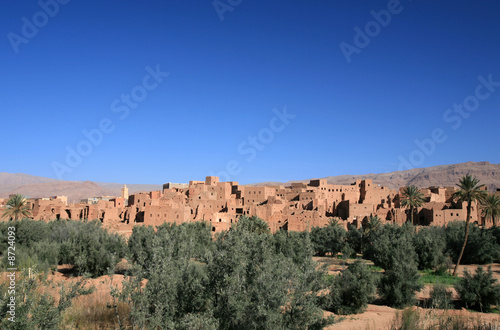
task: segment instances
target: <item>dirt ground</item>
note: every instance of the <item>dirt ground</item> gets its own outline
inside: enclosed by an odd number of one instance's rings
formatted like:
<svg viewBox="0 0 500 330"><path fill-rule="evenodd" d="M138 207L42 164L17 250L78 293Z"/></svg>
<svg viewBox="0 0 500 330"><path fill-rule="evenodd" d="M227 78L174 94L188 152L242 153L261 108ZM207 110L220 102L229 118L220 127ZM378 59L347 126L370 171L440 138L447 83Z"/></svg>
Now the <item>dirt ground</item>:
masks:
<svg viewBox="0 0 500 330"><path fill-rule="evenodd" d="M352 329L368 329L372 330L385 329L390 329L394 319L401 310L386 306L369 304L365 313L345 316L342 321L325 329L341 329L345 330ZM431 310L414 307L420 314L422 318L426 319L429 324L434 320L440 317L450 317L457 316L461 317L465 320L475 321L479 319L485 322L500 326L500 315L492 313L481 313L471 312L464 309L460 310ZM327 257L315 257L316 261L327 265L327 271L329 275L337 274L348 267L354 260L344 260ZM430 291L433 287L427 284L415 297L420 300L429 298ZM458 271L458 276L463 276L464 269L467 268L469 272L474 273L477 265L460 265ZM493 277L500 281L500 264L491 264L493 273ZM325 316L333 315L335 314L325 311ZM451 288L456 298L457 295L455 289ZM486 264L484 268L489 267Z"/></svg>
<svg viewBox="0 0 500 330"><path fill-rule="evenodd" d="M370 304L365 312L360 314L345 316L345 319L339 323L330 326L325 329L360 330L368 329L366 330L390 329L397 314L402 312L400 310L385 306L374 305ZM429 310L413 307L420 315L421 318L425 320L424 323L430 325L436 320L441 317L450 317L457 316L461 317L462 322L476 322L480 320L485 323L495 325L500 327L500 315L489 313L477 313L464 310ZM325 311L325 316L334 314L326 312Z"/></svg>

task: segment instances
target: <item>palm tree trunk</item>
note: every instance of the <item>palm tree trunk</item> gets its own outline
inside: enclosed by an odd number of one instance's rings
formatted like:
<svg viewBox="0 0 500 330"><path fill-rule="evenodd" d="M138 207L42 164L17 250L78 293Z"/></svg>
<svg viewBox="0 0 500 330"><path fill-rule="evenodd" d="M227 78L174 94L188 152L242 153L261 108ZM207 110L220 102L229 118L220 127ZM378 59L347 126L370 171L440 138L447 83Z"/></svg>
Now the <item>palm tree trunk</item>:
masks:
<svg viewBox="0 0 500 330"><path fill-rule="evenodd" d="M413 226L414 225L413 222L413 206L411 206L410 209L410 222Z"/></svg>
<svg viewBox="0 0 500 330"><path fill-rule="evenodd" d="M492 217L493 227L496 228L497 227L496 224L496 219L494 215L492 215Z"/></svg>
<svg viewBox="0 0 500 330"><path fill-rule="evenodd" d="M469 233L469 226L471 210L471 201L468 201L467 208L467 215L466 224L464 241L460 254L458 258L457 263L454 269L453 276L457 275L456 274L466 246Z"/></svg>

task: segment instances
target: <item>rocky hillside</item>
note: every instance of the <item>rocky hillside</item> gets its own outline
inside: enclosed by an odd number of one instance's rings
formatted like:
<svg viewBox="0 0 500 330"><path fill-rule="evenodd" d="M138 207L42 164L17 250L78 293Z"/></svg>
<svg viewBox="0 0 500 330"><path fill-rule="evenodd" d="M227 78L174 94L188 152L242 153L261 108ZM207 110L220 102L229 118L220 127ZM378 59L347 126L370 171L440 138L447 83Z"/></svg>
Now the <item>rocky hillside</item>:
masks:
<svg viewBox="0 0 500 330"><path fill-rule="evenodd" d="M417 168L409 170L377 174L355 175L347 175L326 177L327 181L332 184L350 184L359 179L372 179L374 183L396 189L403 186L414 185L418 187L441 186L454 186L465 175L470 173L478 178L482 184L487 185L491 192L500 187L500 164L492 164L488 162L467 162L458 164L436 166L425 168ZM284 183L262 183L253 185L266 185L279 184L288 185L292 182L309 182L309 180L303 180L301 181L291 181Z"/></svg>

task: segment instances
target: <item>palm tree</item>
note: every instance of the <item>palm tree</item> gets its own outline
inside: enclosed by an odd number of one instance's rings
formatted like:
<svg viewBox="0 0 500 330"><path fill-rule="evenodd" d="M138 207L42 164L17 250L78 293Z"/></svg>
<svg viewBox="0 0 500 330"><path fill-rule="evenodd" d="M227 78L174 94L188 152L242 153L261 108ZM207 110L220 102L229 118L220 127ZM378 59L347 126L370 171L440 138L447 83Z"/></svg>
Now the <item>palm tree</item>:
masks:
<svg viewBox="0 0 500 330"><path fill-rule="evenodd" d="M410 208L410 221L412 225L414 224L413 220L414 208L417 208L423 205L425 201L423 195L416 186L412 185L413 186L408 186L403 189L403 198L400 205L406 208Z"/></svg>
<svg viewBox="0 0 500 330"><path fill-rule="evenodd" d="M247 216L242 216L238 221L236 225L236 228L247 231L260 234L268 234L270 233L270 229L268 223L265 221L256 216L249 217Z"/></svg>
<svg viewBox="0 0 500 330"><path fill-rule="evenodd" d="M467 203L467 214L466 221L464 242L455 267L453 274L454 277L457 272L464 250L466 246L469 233L469 227L471 212L471 206L472 202L483 202L488 193L481 187L484 187L484 184L479 185L479 180L469 174L468 174L462 178L457 185L460 189L453 194L453 199L458 201Z"/></svg>
<svg viewBox="0 0 500 330"><path fill-rule="evenodd" d="M21 216L21 218L26 217L31 217L31 212L26 202L26 198L20 194L15 195L11 196L7 203L7 208L2 216L11 219L18 220Z"/></svg>
<svg viewBox="0 0 500 330"><path fill-rule="evenodd" d="M369 233L373 232L379 229L382 223L380 218L377 216L370 215L367 220L363 227L367 234L369 235Z"/></svg>
<svg viewBox="0 0 500 330"><path fill-rule="evenodd" d="M494 225L492 226L496 227L496 220L500 215L500 197L496 195L492 194L488 194L485 198L481 203L483 208L482 211L482 215L486 218L484 219L491 218Z"/></svg>

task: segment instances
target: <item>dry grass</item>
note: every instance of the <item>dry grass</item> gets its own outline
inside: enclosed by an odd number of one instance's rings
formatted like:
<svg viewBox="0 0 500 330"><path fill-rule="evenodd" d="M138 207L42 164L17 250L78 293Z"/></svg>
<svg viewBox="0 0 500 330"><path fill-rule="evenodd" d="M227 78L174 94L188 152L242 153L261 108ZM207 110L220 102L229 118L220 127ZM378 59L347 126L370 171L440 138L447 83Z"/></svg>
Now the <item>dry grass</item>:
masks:
<svg viewBox="0 0 500 330"><path fill-rule="evenodd" d="M120 328L120 323L124 327L131 308L126 303L120 302L111 296L111 289L121 289L123 279L121 276L115 277L104 276L98 279L94 279L93 283L96 287L96 291L89 295L77 297L71 306L63 315L63 323L66 328L77 329L115 329Z"/></svg>
<svg viewBox="0 0 500 330"><path fill-rule="evenodd" d="M430 330L449 330L475 329L479 330L500 329L500 321L498 317L486 318L482 315L472 313L465 311L435 310L437 309L426 310L414 307L410 307L397 312L391 324L391 330L411 330L415 329Z"/></svg>
<svg viewBox="0 0 500 330"><path fill-rule="evenodd" d="M86 287L94 287L95 291L91 294L78 297L73 300L71 307L66 310L62 316L62 323L65 329L119 329L121 324L128 328L125 324L129 314L130 308L126 303L120 302L112 297L111 292L112 289L122 290L123 275L113 275L112 277L108 276L103 276L98 278L86 280ZM55 283L73 282L79 279L71 277L67 278L60 273L56 273L48 278Z"/></svg>
<svg viewBox="0 0 500 330"><path fill-rule="evenodd" d="M69 309L63 315L63 323L67 329L113 329L120 328L120 325L118 321L117 312L123 326L130 310L129 306L127 304L120 302L117 303L117 309L114 308L113 298L109 294L109 292L99 291L87 296L79 297Z"/></svg>

